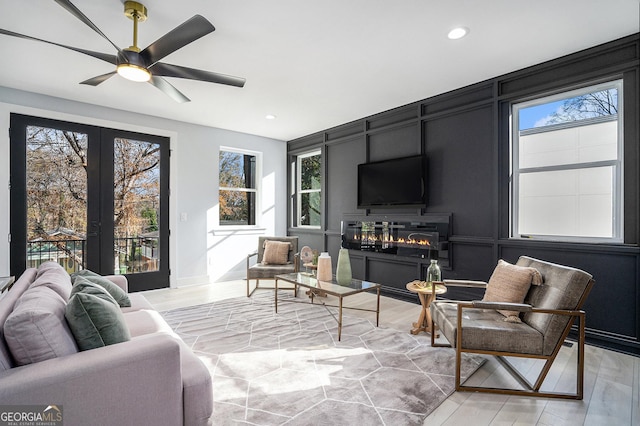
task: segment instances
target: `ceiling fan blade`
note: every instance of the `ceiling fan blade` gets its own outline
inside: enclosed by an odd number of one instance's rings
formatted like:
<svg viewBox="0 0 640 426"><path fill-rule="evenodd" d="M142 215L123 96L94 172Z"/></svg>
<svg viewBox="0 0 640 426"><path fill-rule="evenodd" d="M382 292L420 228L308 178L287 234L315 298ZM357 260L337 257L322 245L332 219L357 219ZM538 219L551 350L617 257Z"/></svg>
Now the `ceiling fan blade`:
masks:
<svg viewBox="0 0 640 426"><path fill-rule="evenodd" d="M140 52L148 67L153 65L168 55L205 35L214 31L215 27L205 18L199 15L195 15L151 44Z"/></svg>
<svg viewBox="0 0 640 426"><path fill-rule="evenodd" d="M93 86L97 86L111 77L117 73L115 71L106 74L100 75L84 81L79 84L84 84Z"/></svg>
<svg viewBox="0 0 640 426"><path fill-rule="evenodd" d="M222 84L239 87L243 87L246 81L246 79L218 73L190 68L164 63L157 63L152 67L150 67L150 71L155 75L167 77L174 77L195 80Z"/></svg>
<svg viewBox="0 0 640 426"><path fill-rule="evenodd" d="M116 55L106 54L83 49L65 45L29 36L25 35L2 29L0 29L0 34L12 36L29 40L42 42L64 48L90 56L104 61L114 65L118 65L118 61Z"/></svg>
<svg viewBox="0 0 640 426"><path fill-rule="evenodd" d="M55 0L58 4L64 8L100 35L106 40L119 52L122 50L110 40L91 20L87 17L74 5L68 0Z"/></svg>
<svg viewBox="0 0 640 426"><path fill-rule="evenodd" d="M168 82L161 77L156 76L152 76L148 83L153 85L162 91L176 101L180 103L190 102L190 99L188 98Z"/></svg>

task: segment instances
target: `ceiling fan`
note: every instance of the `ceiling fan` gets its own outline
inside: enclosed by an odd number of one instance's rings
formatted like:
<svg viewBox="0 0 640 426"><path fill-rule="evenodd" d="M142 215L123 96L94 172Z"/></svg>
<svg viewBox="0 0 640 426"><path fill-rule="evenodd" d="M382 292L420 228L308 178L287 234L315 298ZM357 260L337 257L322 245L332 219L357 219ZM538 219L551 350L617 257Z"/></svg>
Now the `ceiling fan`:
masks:
<svg viewBox="0 0 640 426"><path fill-rule="evenodd" d="M147 20L147 10L145 6L135 1L124 1L124 12L127 17L133 20L133 45L127 48L121 49L116 45L74 5L68 0L54 0L61 6L96 32L114 46L117 51L116 55L101 53L65 45L1 29L0 34L42 42L68 49L105 61L116 66L116 70L108 73L91 78L80 83L95 86L105 81L117 73L125 78L133 81L148 82L153 85L178 102L190 102L188 98L162 77L174 77L222 84L239 87L243 87L246 80L243 78L159 62L163 58L192 42L214 31L215 27L205 18L199 15L194 16L166 34L142 50L137 45L138 23Z"/></svg>

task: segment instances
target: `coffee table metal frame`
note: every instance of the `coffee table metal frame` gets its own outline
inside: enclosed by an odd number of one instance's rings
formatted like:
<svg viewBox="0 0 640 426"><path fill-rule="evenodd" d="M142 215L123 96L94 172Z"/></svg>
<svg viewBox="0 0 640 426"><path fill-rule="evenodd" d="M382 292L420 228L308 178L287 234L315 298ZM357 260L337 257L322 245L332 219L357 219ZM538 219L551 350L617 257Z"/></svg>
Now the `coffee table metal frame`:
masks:
<svg viewBox="0 0 640 426"><path fill-rule="evenodd" d="M341 285L337 283L334 276L331 281L319 281L316 277L311 274L303 272L283 274L275 276L275 294L274 298L275 306L275 312L278 313L278 281L281 280L295 285L294 296L297 297L298 286L309 289L309 296L313 305L317 295L322 293L334 296L338 298L338 305L333 305L327 304L323 301L320 302L334 318L338 324L338 341L341 340L343 309L348 309L372 312L376 312L376 326L379 326L380 298L380 293L381 285L376 283L354 279L347 285ZM343 298L355 294L372 290L376 291L377 295L376 310L344 306L343 303ZM327 308L329 307L338 307L338 317ZM308 302L290 300L283 301L295 303L310 303Z"/></svg>

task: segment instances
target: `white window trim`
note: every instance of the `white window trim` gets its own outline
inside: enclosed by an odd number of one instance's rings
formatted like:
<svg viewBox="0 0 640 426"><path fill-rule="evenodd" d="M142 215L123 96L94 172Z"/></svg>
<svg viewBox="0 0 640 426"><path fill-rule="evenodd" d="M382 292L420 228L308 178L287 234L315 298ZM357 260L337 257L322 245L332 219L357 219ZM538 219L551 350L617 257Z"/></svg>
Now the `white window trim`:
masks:
<svg viewBox="0 0 640 426"><path fill-rule="evenodd" d="M221 146L218 153L218 160L220 152L230 152L245 155L253 155L256 159L255 184L257 188L246 188L224 187L220 185L219 178L220 177L219 162L218 163L218 201L220 194L220 190L236 191L241 192L252 192L256 194L255 201L255 225L224 225L220 223L220 214L218 209L218 217L216 229L221 230L235 230L258 229L262 229L262 199L261 195L262 171L262 153L260 152L231 147Z"/></svg>
<svg viewBox="0 0 640 426"><path fill-rule="evenodd" d="M515 102L511 104L510 135L510 197L509 201L510 223L510 239L518 239L589 243L623 243L624 239L624 173L623 168L624 160L623 89L623 79L616 79L603 83L586 86L573 90L568 90L551 96L541 96L529 101ZM524 108L570 98L589 92L594 92L613 88L617 89L619 110L617 116L617 131L618 139L617 143L618 155L616 160L611 160L595 162L576 163L560 166L551 166L521 169L517 166L519 162L518 150L519 144L519 111ZM589 237L554 235L519 235L518 230L518 202L519 178L520 174L531 172L576 169L585 169L604 166L612 166L615 171L613 182L613 224L612 237Z"/></svg>
<svg viewBox="0 0 640 426"><path fill-rule="evenodd" d="M318 193L322 193L322 188L318 189L314 189L302 190L301 167L302 159L317 156L321 156L321 150L320 149L298 155L296 159L296 214L294 220L294 227L310 229L319 229L322 227L318 225L305 225L298 223L300 222L302 203L302 194L318 192Z"/></svg>

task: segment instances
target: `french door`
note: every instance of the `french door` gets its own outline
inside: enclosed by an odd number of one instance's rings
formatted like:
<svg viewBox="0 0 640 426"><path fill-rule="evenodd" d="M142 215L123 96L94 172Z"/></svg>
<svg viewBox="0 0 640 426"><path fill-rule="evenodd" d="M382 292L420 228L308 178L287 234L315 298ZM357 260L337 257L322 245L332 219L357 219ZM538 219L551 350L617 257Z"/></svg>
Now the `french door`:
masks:
<svg viewBox="0 0 640 426"><path fill-rule="evenodd" d="M126 274L130 292L169 287L168 212L169 138L15 114L11 114L11 150L10 265L12 275L19 275L28 267L35 267L45 261L57 261L70 273L85 268L101 274Z"/></svg>

